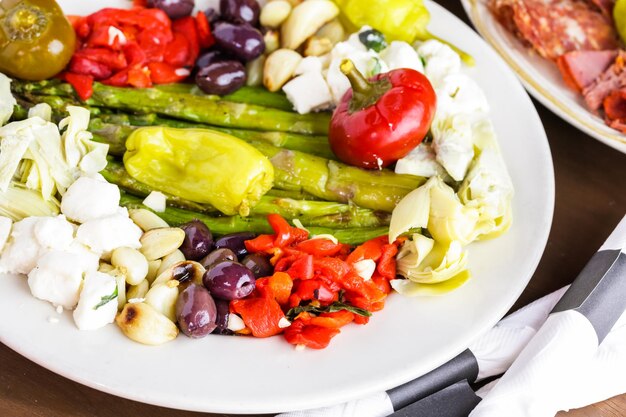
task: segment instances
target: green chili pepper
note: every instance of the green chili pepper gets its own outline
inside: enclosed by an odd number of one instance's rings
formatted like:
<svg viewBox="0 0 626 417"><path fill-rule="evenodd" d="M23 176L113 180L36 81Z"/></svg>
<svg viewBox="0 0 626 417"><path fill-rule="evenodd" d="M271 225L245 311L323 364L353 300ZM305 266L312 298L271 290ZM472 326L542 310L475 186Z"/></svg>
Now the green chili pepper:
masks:
<svg viewBox="0 0 626 417"><path fill-rule="evenodd" d="M239 214L247 217L250 210L273 185L274 173L273 166L263 154L250 145L232 136L219 132L206 129L183 129L159 127L144 127L134 131L127 139L124 160L126 170L133 178L153 188L194 202L209 204L225 214L230 215Z"/></svg>

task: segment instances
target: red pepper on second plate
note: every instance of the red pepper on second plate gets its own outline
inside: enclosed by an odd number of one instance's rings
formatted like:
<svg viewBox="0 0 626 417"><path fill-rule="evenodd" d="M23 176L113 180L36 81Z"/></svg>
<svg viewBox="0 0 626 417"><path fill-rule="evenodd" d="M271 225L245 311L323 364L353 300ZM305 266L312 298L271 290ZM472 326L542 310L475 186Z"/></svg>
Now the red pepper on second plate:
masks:
<svg viewBox="0 0 626 417"><path fill-rule="evenodd" d="M359 167L371 169L381 169L403 157L420 144L428 132L435 112L436 102L435 91L426 77L417 71L405 68L393 70L387 73L377 75L370 81L361 74L350 60L344 60L341 65L341 70L351 81L352 89L347 92L333 114L329 131L329 140L332 150L343 162Z"/></svg>

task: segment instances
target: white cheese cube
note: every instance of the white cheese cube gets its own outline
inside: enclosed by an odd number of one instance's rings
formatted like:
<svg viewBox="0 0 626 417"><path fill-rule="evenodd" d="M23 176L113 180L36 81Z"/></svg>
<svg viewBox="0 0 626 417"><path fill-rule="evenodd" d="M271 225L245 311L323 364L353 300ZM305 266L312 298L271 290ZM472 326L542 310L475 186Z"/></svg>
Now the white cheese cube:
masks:
<svg viewBox="0 0 626 417"><path fill-rule="evenodd" d="M114 321L117 311L117 284L115 278L107 274L95 271L86 274L83 286L77 306L73 313L73 317L77 327L81 330L92 330L100 328Z"/></svg>
<svg viewBox="0 0 626 417"><path fill-rule="evenodd" d="M320 72L307 72L288 82L283 88L283 90L298 113L303 114L311 112L311 111L328 107L332 102L332 97L326 81Z"/></svg>
<svg viewBox="0 0 626 417"><path fill-rule="evenodd" d="M388 47L381 51L380 56L387 65L390 71L395 69L404 68L413 69L424 74L424 67L421 59L416 50L408 43L401 41L393 41Z"/></svg>
<svg viewBox="0 0 626 417"><path fill-rule="evenodd" d="M120 247L128 247L136 249L141 247L139 240L142 234L141 230L128 216L127 211L120 210L116 210L116 214L109 216L88 221L79 226L76 236L76 240L90 248L92 252L101 253L106 253Z"/></svg>
<svg viewBox="0 0 626 417"><path fill-rule="evenodd" d="M83 176L72 184L63 196L61 204L61 211L70 219L82 223L92 220L112 215L117 211L120 200L120 193L119 188L115 185L100 181L99 179Z"/></svg>
<svg viewBox="0 0 626 417"><path fill-rule="evenodd" d="M155 211L161 213L165 211L167 198L163 193L157 191L153 191L143 200L143 204L147 207Z"/></svg>
<svg viewBox="0 0 626 417"><path fill-rule="evenodd" d="M409 154L397 161L395 169L395 172L399 174L408 174L430 178L436 175L441 175L445 173L445 171L441 165L437 162L435 153L431 145L427 143L422 143L412 150Z"/></svg>

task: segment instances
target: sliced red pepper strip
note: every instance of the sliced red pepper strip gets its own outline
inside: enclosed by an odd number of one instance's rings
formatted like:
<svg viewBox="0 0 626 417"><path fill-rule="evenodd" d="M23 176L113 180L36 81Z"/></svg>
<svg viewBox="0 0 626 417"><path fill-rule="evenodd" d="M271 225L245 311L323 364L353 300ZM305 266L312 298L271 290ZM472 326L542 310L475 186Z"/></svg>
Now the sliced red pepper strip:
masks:
<svg viewBox="0 0 626 417"><path fill-rule="evenodd" d="M288 274L280 272L275 272L272 276L268 278L268 284L272 291L274 297L278 303L282 306L287 305L293 286L293 280Z"/></svg>
<svg viewBox="0 0 626 417"><path fill-rule="evenodd" d="M215 42L214 38L211 31L210 25L205 13L201 11L199 11L196 16L196 20L198 32L198 38L200 46L204 49L211 47Z"/></svg>
<svg viewBox="0 0 626 417"><path fill-rule="evenodd" d="M172 31L175 33L180 33L185 37L187 44L188 59L185 65L191 68L194 66L200 51L200 44L197 24L195 19L191 16L175 20L172 24Z"/></svg>
<svg viewBox="0 0 626 417"><path fill-rule="evenodd" d="M314 278L314 259L313 255L305 255L300 257L294 261L286 272L290 276L294 279L308 280Z"/></svg>
<svg viewBox="0 0 626 417"><path fill-rule="evenodd" d="M380 236L382 237L375 238L368 241L359 246L347 257L346 261L351 265L362 260L366 259L370 259L376 262L382 255L382 250L384 245L388 244L388 240L387 236Z"/></svg>
<svg viewBox="0 0 626 417"><path fill-rule="evenodd" d="M285 339L291 344L298 345L302 345L314 349L322 349L328 346L330 340L341 331L337 328L330 328L312 325L308 324L304 319L296 319L284 332Z"/></svg>
<svg viewBox="0 0 626 417"><path fill-rule="evenodd" d="M127 67L128 63L123 53L105 48L84 48L74 53L73 60L78 57L85 58L98 63L106 65L109 68L113 70L121 70Z"/></svg>
<svg viewBox="0 0 626 417"><path fill-rule="evenodd" d="M64 73L64 79L73 86L77 94L82 101L87 100L93 93L93 77L86 75L77 74L71 73Z"/></svg>
<svg viewBox="0 0 626 417"><path fill-rule="evenodd" d="M333 328L339 328L350 323L354 320L355 316L352 312L345 310L340 310L340 311L328 313L322 313L317 317L311 318L310 324L315 325L322 327Z"/></svg>
<svg viewBox="0 0 626 417"><path fill-rule="evenodd" d="M380 275L389 280L395 279L396 275L396 256L398 252L398 247L394 244L388 244L383 246L382 250L382 254L377 264L377 271Z"/></svg>
<svg viewBox="0 0 626 417"><path fill-rule="evenodd" d="M262 252L269 253L270 250L274 248L275 235L260 235L253 239L245 241L244 244L248 252L255 253Z"/></svg>
<svg viewBox="0 0 626 417"><path fill-rule="evenodd" d="M106 65L81 56L74 55L68 67L68 72L83 75L88 75L97 80L100 80L108 78L113 74L112 70Z"/></svg>
<svg viewBox="0 0 626 417"><path fill-rule="evenodd" d="M309 239L299 243L295 247L299 250L313 255L320 256L334 256L341 252L347 245L339 243L335 243L328 239L316 238L314 239Z"/></svg>
<svg viewBox="0 0 626 417"><path fill-rule="evenodd" d="M175 32L173 36L173 40L165 46L163 53L163 60L167 63L175 67L183 67L189 64L190 52L190 47L185 35L179 32Z"/></svg>
<svg viewBox="0 0 626 417"><path fill-rule="evenodd" d="M134 87L139 88L147 88L153 86L149 74L149 70L142 68L131 68L128 73L128 84Z"/></svg>
<svg viewBox="0 0 626 417"><path fill-rule="evenodd" d="M160 62L153 62L148 64L148 68L150 72L150 77L151 81L155 84L163 84L179 82L184 80L188 76L177 74L176 69L170 65L166 63Z"/></svg>
<svg viewBox="0 0 626 417"><path fill-rule="evenodd" d="M279 328L279 321L284 318L284 314L278 302L272 297L266 296L246 299L235 300L231 301L230 309L241 316L245 324L251 331L254 337L269 337L281 333L283 329Z"/></svg>

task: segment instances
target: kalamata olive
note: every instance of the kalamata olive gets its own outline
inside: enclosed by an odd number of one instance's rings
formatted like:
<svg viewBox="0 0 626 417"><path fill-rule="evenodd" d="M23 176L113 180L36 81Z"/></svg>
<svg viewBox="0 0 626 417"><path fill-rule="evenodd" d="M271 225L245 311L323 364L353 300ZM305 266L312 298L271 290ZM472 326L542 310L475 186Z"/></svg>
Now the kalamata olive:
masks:
<svg viewBox="0 0 626 417"><path fill-rule="evenodd" d="M236 25L222 21L215 24L212 32L215 39L216 43L220 48L245 61L250 61L260 56L265 50L265 44L261 32L257 29L249 25Z"/></svg>
<svg viewBox="0 0 626 417"><path fill-rule="evenodd" d="M233 92L242 87L245 83L247 78L245 68L240 62L233 60L226 60L228 61L215 62L199 70L195 79L197 84L201 90L208 94L221 95L225 95Z"/></svg>
<svg viewBox="0 0 626 417"><path fill-rule="evenodd" d="M203 281L204 285L211 293L214 297L226 300L240 299L250 294L255 289L255 281L254 274L247 268L237 262L229 261L224 261L215 265L204 274Z"/></svg>
<svg viewBox="0 0 626 417"><path fill-rule="evenodd" d="M201 69L209 65L219 61L223 61L231 59L227 54L222 51L213 49L201 54L196 61L196 67Z"/></svg>
<svg viewBox="0 0 626 417"><path fill-rule="evenodd" d="M258 26L260 11L260 6L256 0L220 0L220 5L221 17L226 20L237 24L246 23L254 26Z"/></svg>
<svg viewBox="0 0 626 417"><path fill-rule="evenodd" d="M215 302L217 310L216 327L213 332L215 334L228 335L232 335L233 333L228 327L229 313L230 315L229 306L230 302L226 300L216 299L215 298Z"/></svg>
<svg viewBox="0 0 626 417"><path fill-rule="evenodd" d="M251 270L255 276L255 278L267 277L273 274L273 268L268 258L260 254L247 254L241 262L244 266Z"/></svg>
<svg viewBox="0 0 626 417"><path fill-rule="evenodd" d="M189 16L195 6L195 0L148 0L147 5L151 7L157 8L162 10L172 19L178 19L184 17Z"/></svg>
<svg viewBox="0 0 626 417"><path fill-rule="evenodd" d="M199 285L192 284L181 292L177 300L176 307L176 315L179 326L182 332L186 335L193 338L201 338L212 332L216 327L217 310L215 302L207 289Z"/></svg>
<svg viewBox="0 0 626 417"><path fill-rule="evenodd" d="M200 262L206 269L210 269L214 265L220 262L229 260L230 261L237 261L237 255L231 250L227 248L218 248L209 253L206 257L203 258Z"/></svg>
<svg viewBox="0 0 626 417"><path fill-rule="evenodd" d="M185 231L185 237L183 243L179 248L187 260L193 260L195 261L203 258L210 252L213 246L213 237L209 228L201 221L196 219L189 222L180 227Z"/></svg>
<svg viewBox="0 0 626 417"><path fill-rule="evenodd" d="M238 232L225 235L221 237L215 241L215 248L226 248L230 249L240 258L244 256L248 253L244 243L246 240L250 240L256 237L254 233L248 232Z"/></svg>
<svg viewBox="0 0 626 417"><path fill-rule="evenodd" d="M215 22L219 19L220 15L218 11L213 8L207 8L204 12L205 15L209 23L211 23L211 24Z"/></svg>

